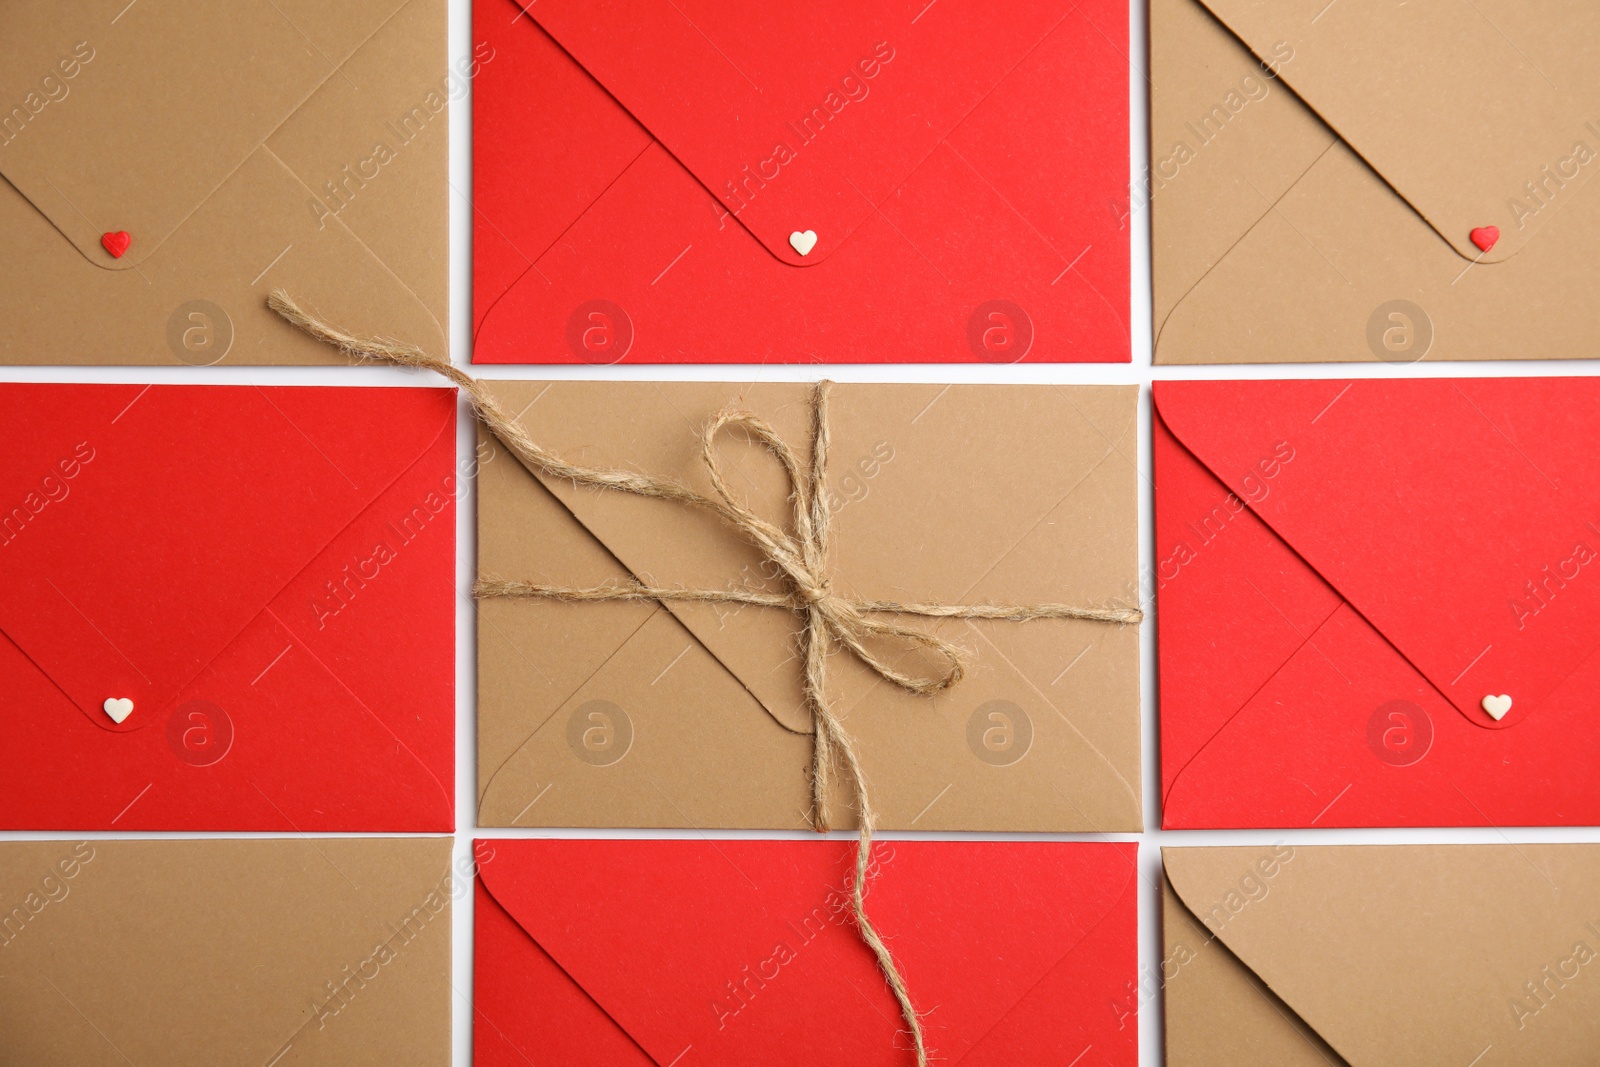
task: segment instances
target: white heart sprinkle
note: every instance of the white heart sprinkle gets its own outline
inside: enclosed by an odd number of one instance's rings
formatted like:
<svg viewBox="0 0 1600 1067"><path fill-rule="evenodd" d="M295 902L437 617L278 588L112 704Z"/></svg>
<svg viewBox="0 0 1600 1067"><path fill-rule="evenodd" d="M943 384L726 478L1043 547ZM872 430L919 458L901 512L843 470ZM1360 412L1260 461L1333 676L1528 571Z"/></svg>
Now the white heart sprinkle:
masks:
<svg viewBox="0 0 1600 1067"><path fill-rule="evenodd" d="M1497 721L1501 720L1508 713L1512 706L1512 698L1508 695L1489 695L1482 698L1481 705L1486 712Z"/></svg>
<svg viewBox="0 0 1600 1067"><path fill-rule="evenodd" d="M130 716L134 709L133 700L125 698L109 698L104 701L103 708L106 714L117 724L121 724Z"/></svg>
<svg viewBox="0 0 1600 1067"><path fill-rule="evenodd" d="M803 232L794 230L789 236L789 242L798 254L806 257L816 245L818 238L815 230L807 230Z"/></svg>

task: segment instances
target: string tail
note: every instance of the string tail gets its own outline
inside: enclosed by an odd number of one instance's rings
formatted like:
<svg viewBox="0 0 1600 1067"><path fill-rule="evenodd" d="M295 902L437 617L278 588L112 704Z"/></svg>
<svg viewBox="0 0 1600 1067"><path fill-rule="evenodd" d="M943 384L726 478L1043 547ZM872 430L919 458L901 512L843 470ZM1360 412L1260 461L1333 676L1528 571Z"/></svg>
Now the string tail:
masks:
<svg viewBox="0 0 1600 1067"><path fill-rule="evenodd" d="M871 846L870 838L863 835L858 846L857 874L854 903L854 913L861 938L873 951L885 980L896 999L911 1036L918 1067L927 1067L928 1061L925 1038L920 1019L910 999L909 992L890 951L867 916L864 905L864 892L863 881Z"/></svg>
<svg viewBox="0 0 1600 1067"><path fill-rule="evenodd" d="M920 1018L911 1000L906 983L892 954L868 916L865 903L876 817L868 796L867 781L852 742L837 718L824 706L818 722L818 734L833 734L832 744L845 764L855 787L860 821L853 882L852 909L860 938L871 950L888 986L896 1000L911 1037L918 1067L927 1067L928 1061L925 1038Z"/></svg>

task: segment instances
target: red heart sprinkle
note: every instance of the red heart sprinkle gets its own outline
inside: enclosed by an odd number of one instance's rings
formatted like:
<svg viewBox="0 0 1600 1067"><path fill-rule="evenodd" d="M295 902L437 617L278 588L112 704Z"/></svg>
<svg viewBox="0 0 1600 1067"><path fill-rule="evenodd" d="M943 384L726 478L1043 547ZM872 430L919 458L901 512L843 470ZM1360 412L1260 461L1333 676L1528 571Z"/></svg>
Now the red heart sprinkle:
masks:
<svg viewBox="0 0 1600 1067"><path fill-rule="evenodd" d="M115 258L121 258L131 245L131 236L125 231L103 233L101 242L106 251Z"/></svg>
<svg viewBox="0 0 1600 1067"><path fill-rule="evenodd" d="M1473 229L1470 234L1471 241L1483 252L1487 253L1495 245L1499 238L1500 232L1496 226L1488 226Z"/></svg>

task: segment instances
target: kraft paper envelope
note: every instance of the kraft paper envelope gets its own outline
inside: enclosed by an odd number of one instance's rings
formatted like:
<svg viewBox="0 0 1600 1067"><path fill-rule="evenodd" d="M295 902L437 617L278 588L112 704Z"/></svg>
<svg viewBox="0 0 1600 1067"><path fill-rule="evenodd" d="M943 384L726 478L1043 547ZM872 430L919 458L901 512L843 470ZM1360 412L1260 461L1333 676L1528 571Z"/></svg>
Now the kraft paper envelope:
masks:
<svg viewBox="0 0 1600 1067"><path fill-rule="evenodd" d="M0 1063L8 1067L126 1067L131 1064L183 1067L385 1064L445 1067L451 1058L451 903L471 885L451 871L449 839L46 841L0 844Z"/></svg>
<svg viewBox="0 0 1600 1067"><path fill-rule="evenodd" d="M797 616L784 609L684 602L568 603L487 598L479 601L479 822L486 826L534 825L798 828L806 826L812 744L796 650ZM839 385L831 395L829 484L834 502L832 582L847 596L900 602L1107 605L1136 599L1135 388L1079 386ZM1139 830L1138 627L1080 620L1023 622L947 622L937 631L971 652L966 680L933 698L903 693L844 653L828 660L828 696L860 750L881 827L956 830ZM568 586L598 585L635 576L658 585L781 592L770 563L713 515L680 505L542 480L518 463L486 462L479 476L479 574ZM503 382L493 394L539 445L588 464L638 469L711 492L699 455L700 427L734 400L766 419L800 455L810 456L811 386L800 384ZM731 430L718 439L730 476L757 514L788 527L788 487L776 459ZM902 671L937 670L943 661L898 660ZM849 792L838 792L835 810L852 811Z"/></svg>
<svg viewBox="0 0 1600 1067"><path fill-rule="evenodd" d="M341 363L342 357L289 328L263 305L273 286L297 291L358 332L408 337L423 345L442 346L447 315L447 108L491 51L448 63L444 0L285 0L225 7L199 0L161 2L9 0L0 12L0 306L0 363L197 364Z"/></svg>
<svg viewBox="0 0 1600 1067"><path fill-rule="evenodd" d="M1330 3L1325 0L1151 0L1151 166L1148 187L1135 189L1135 208L1148 192L1152 211L1155 360L1167 364L1456 359L1585 358L1600 344L1600 322L1592 312L1599 267L1600 210L1600 73L1590 46L1600 35L1600 7L1582 0L1521 4L1508 0L1428 0L1406 4Z"/></svg>
<svg viewBox="0 0 1600 1067"><path fill-rule="evenodd" d="M1600 1045L1600 848L1590 844L1164 848L1164 951L1159 984L1164 988L1167 1064L1171 1067L1233 1067L1246 1062L1296 1067L1589 1067Z"/></svg>

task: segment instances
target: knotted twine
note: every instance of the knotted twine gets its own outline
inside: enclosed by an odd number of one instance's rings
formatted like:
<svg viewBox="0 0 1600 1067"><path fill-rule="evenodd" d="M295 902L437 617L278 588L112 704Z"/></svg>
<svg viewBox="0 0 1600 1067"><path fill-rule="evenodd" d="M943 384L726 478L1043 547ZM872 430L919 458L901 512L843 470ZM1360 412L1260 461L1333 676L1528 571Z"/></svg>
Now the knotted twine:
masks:
<svg viewBox="0 0 1600 1067"><path fill-rule="evenodd" d="M1005 605L943 605L855 599L833 591L830 563L832 507L825 483L830 440L829 381L816 382L812 395L812 455L808 472L774 428L757 414L729 407L712 418L701 432L701 457L715 494L709 497L677 482L627 470L574 465L540 446L503 410L483 382L412 345L353 336L307 313L281 289L270 294L267 305L303 332L359 361L377 361L433 371L451 380L467 395L478 417L506 448L530 467L555 479L710 510L739 532L776 566L788 587L784 593L649 586L635 580L595 587L570 587L491 578L477 581L474 596L553 600L572 603L630 601L732 603L782 609L799 615L805 625L799 636L804 654L804 699L814 725L811 823L821 833L832 826L829 796L835 766L841 764L856 799L859 831L851 905L860 937L874 955L908 1025L920 1067L928 1062L922 1026L894 958L865 912L865 892L876 818L856 748L826 696L826 664L835 645L843 646L880 677L909 692L930 696L957 684L965 672L960 648L930 632L868 617L883 615L1027 622L1040 619L1077 619L1120 624L1139 623L1143 613L1133 608L1090 608L1059 604ZM720 433L738 427L780 461L791 485L792 531L769 523L735 499L725 480L715 442ZM944 671L928 676L903 673L874 654L866 642L886 640L934 653L945 661Z"/></svg>

